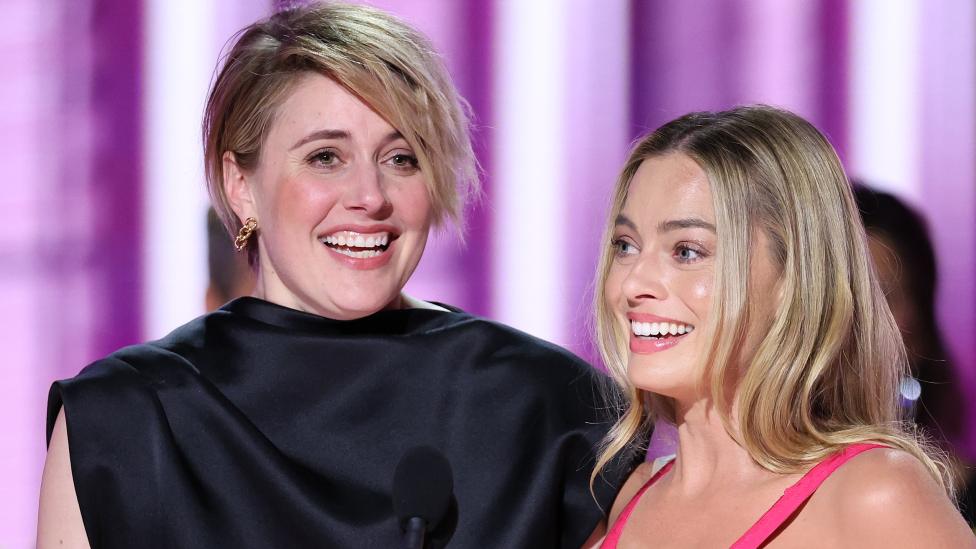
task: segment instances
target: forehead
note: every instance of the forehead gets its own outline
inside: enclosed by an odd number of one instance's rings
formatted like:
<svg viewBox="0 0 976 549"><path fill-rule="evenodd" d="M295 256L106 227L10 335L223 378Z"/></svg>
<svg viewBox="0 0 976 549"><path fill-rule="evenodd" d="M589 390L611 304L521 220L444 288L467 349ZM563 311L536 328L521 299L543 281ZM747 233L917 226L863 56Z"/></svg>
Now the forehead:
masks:
<svg viewBox="0 0 976 549"><path fill-rule="evenodd" d="M629 187L622 213L639 224L643 222L655 224L669 219L696 217L714 224L714 212L710 187L706 174L690 157L681 153L672 153L665 155L648 158L641 163Z"/></svg>
<svg viewBox="0 0 976 549"><path fill-rule="evenodd" d="M361 99L330 78L319 73L309 72L302 75L291 85L287 96L278 109L268 137L303 135L322 129L374 132L385 134L393 131L392 126Z"/></svg>

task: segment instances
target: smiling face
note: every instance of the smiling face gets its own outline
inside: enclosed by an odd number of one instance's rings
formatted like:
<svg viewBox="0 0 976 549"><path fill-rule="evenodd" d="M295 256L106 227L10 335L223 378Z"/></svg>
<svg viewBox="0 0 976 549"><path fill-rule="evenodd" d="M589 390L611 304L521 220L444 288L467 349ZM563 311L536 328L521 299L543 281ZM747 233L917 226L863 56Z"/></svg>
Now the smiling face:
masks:
<svg viewBox="0 0 976 549"><path fill-rule="evenodd" d="M415 153L400 133L368 106L331 79L313 72L302 76L278 110L276 118L262 146L259 163L251 173L238 167L231 152L224 155L225 189L234 211L240 218L255 217L258 221L259 264L256 296L281 305L335 319L354 319L400 305L400 292L422 257L433 215L427 179L420 170Z"/></svg>
<svg viewBox="0 0 976 549"><path fill-rule="evenodd" d="M717 236L710 189L706 175L691 159L682 154L669 154L643 160L630 185L625 203L616 220L613 236L614 256L605 284L604 297L623 331L630 334L628 372L631 382L642 389L676 398L686 398L700 376L694 369L705 351L704 329L711 306Z"/></svg>
<svg viewBox="0 0 976 549"><path fill-rule="evenodd" d="M625 202L616 220L613 236L614 257L606 279L604 297L623 333L629 334L628 378L638 388L686 402L701 397L698 393L703 363L711 342L708 324L715 297L713 291L719 245L711 187L706 174L692 159L681 153L671 153L643 160L630 185ZM742 346L741 366L748 363L762 338L777 303L780 276L769 249L768 239L760 230L753 232L749 266L748 308L750 320Z"/></svg>

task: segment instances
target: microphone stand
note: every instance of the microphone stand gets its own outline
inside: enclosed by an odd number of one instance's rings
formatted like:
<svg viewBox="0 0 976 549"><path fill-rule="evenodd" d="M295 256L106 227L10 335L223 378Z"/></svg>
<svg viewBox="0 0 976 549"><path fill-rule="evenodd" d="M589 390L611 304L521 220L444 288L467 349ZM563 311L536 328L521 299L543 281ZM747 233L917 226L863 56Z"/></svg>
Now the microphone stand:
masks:
<svg viewBox="0 0 976 549"><path fill-rule="evenodd" d="M419 517L413 517L408 520L404 534L404 549L423 549L426 528L426 524L423 518Z"/></svg>

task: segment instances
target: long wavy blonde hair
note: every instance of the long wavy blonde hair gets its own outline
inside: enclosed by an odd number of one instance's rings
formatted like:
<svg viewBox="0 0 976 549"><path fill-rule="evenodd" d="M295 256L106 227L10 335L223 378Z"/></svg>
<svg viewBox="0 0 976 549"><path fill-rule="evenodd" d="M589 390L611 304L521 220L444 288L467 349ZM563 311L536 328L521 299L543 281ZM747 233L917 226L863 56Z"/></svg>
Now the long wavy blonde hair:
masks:
<svg viewBox="0 0 976 549"><path fill-rule="evenodd" d="M615 186L596 278L595 323L598 349L620 392L620 417L604 442L593 478L618 454L629 450L657 417L674 422L672 402L634 386L627 377L628 337L602 296L613 257L611 242L615 220L623 206L633 177L644 159L676 152L685 154L699 165L710 182L718 236L715 289L708 332L713 335L705 359L703 385L731 434L759 465L773 472L790 473L803 470L844 446L860 442L876 442L907 451L922 461L951 497L952 486L945 466L901 415L899 383L908 370L903 342L870 263L866 240L848 180L834 150L823 135L807 121L787 111L765 106L749 106L716 113L691 113L666 124L636 143ZM749 270L754 230L763 231L781 276L781 296L770 319L753 319L769 325L751 356L741 356L749 321ZM727 381L742 376L731 388Z"/></svg>

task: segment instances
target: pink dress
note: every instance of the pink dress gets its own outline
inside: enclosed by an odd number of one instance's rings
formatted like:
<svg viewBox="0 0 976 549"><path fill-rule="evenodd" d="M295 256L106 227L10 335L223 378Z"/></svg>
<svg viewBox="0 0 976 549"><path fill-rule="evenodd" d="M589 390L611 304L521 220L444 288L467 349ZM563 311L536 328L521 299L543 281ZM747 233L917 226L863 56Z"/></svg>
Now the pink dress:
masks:
<svg viewBox="0 0 976 549"><path fill-rule="evenodd" d="M783 495L771 506L769 510L732 545L732 549L751 549L759 547L770 539L773 535L837 468L855 456L867 450L886 446L877 444L864 443L850 445L816 465L794 484L785 490ZM613 526L601 545L601 549L616 549L619 539L630 516L639 500L648 489L652 485L672 468L673 459L651 477L630 501Z"/></svg>

